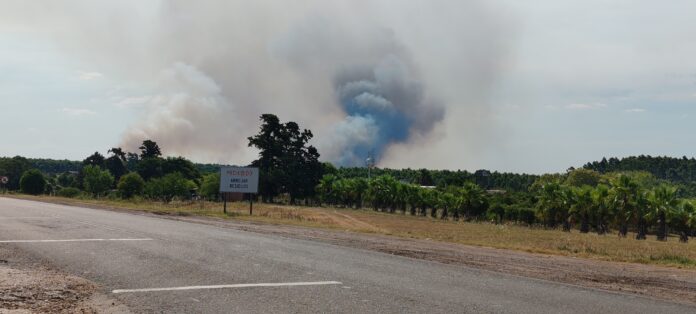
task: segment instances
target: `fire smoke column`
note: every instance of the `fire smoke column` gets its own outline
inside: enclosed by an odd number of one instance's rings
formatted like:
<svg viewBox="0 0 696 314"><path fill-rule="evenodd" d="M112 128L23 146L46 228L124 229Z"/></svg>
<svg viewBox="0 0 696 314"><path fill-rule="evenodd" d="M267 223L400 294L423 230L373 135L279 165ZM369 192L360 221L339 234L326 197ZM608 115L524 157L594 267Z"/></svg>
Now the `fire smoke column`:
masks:
<svg viewBox="0 0 696 314"><path fill-rule="evenodd" d="M409 65L396 55L390 54L381 59L376 65L370 68L354 69L348 70L337 76L335 83L336 93L340 104L347 115L346 119L335 128L333 138L337 145L342 145L341 154L332 161L342 166L360 166L370 151L374 152L374 157L377 161L390 144L407 142L414 133L424 134L432 130L435 124L444 118L444 106L425 97L423 85L415 76Z"/></svg>

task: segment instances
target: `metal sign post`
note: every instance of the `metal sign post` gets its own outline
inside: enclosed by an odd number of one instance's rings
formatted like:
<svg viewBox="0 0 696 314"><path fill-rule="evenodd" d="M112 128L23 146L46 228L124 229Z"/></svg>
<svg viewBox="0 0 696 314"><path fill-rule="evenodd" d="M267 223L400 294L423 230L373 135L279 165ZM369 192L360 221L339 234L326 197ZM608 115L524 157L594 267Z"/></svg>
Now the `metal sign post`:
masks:
<svg viewBox="0 0 696 314"><path fill-rule="evenodd" d="M4 193L5 193L5 189L6 185L9 181L9 178L6 176L0 176L0 190Z"/></svg>
<svg viewBox="0 0 696 314"><path fill-rule="evenodd" d="M249 215L251 216L253 212L253 194L249 193L248 195L249 195L250 206L249 211Z"/></svg>
<svg viewBox="0 0 696 314"><path fill-rule="evenodd" d="M220 186L220 192L223 193L227 192L247 194L249 196L250 206L249 212L251 216L253 212L253 194L258 193L259 172L259 168L243 167L221 167ZM226 197L224 197L223 211L226 213Z"/></svg>

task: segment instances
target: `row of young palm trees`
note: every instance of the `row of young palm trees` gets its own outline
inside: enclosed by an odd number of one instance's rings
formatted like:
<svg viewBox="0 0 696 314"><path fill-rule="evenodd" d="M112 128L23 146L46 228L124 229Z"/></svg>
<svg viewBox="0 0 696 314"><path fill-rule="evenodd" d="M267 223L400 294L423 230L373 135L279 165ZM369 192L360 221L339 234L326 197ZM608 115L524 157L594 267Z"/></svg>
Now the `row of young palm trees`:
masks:
<svg viewBox="0 0 696 314"><path fill-rule="evenodd" d="M560 227L565 231L570 231L575 224L581 233L587 233L593 230L599 234L607 234L613 229L618 231L619 236L626 237L630 229L636 233L636 239L645 239L649 231L653 231L658 240L666 240L669 233L677 233L683 243L696 232L696 210L691 202L677 198L677 188L664 184L653 188L642 187L629 176L621 175L596 186L570 186L557 179L534 185L529 192L514 197L491 193L472 183L467 183L462 186L433 188L419 186L399 181L390 176L380 176L369 180L362 178L340 178L333 175L326 175L320 181L316 190L320 202L327 205L354 208L369 207L376 211L397 212L443 219L488 220L499 222L512 220L532 225L543 225L550 228Z"/></svg>
<svg viewBox="0 0 696 314"><path fill-rule="evenodd" d="M453 187L442 191L437 189L427 188L401 182L388 175L380 176L370 180L360 178L342 179L332 175L326 175L321 179L316 191L322 204L355 208L370 207L377 211L383 211L393 213L398 210L404 213L415 215L437 217L444 219L452 218L457 221L462 215L467 219L472 219L478 216L486 210L486 202L485 191L473 183L468 183L461 187Z"/></svg>

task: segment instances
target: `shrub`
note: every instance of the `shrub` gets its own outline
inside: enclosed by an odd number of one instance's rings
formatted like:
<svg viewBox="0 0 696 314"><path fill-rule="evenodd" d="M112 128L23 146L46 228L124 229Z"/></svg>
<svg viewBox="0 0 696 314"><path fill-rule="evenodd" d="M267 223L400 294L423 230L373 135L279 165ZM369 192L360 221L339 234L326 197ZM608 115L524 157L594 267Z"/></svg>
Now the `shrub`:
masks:
<svg viewBox="0 0 696 314"><path fill-rule="evenodd" d="M86 191L96 196L102 195L109 190L114 181L114 177L106 170L103 170L99 167L90 165L83 168L84 178L84 186Z"/></svg>
<svg viewBox="0 0 696 314"><path fill-rule="evenodd" d="M24 172L20 179L20 188L22 192L33 195L37 195L43 193L46 187L46 181L43 175L39 170L35 169L31 169Z"/></svg>
<svg viewBox="0 0 696 314"><path fill-rule="evenodd" d="M81 191L79 189L72 187L68 187L60 190L57 193L58 196L70 198L74 198L80 195Z"/></svg>
<svg viewBox="0 0 696 314"><path fill-rule="evenodd" d="M122 197L126 198L130 198L134 196L142 194L145 186L145 182L139 174L134 172L122 176L118 183L117 188L121 194Z"/></svg>
<svg viewBox="0 0 696 314"><path fill-rule="evenodd" d="M220 184L220 173L215 173L204 176L200 192L201 196L205 197L208 199L217 199L219 194Z"/></svg>
<svg viewBox="0 0 696 314"><path fill-rule="evenodd" d="M180 172L176 172L163 176L165 177L150 180L145 186L145 193L149 198L160 200L167 203L176 197L186 199L190 198L190 190L195 188L195 183L186 179Z"/></svg>

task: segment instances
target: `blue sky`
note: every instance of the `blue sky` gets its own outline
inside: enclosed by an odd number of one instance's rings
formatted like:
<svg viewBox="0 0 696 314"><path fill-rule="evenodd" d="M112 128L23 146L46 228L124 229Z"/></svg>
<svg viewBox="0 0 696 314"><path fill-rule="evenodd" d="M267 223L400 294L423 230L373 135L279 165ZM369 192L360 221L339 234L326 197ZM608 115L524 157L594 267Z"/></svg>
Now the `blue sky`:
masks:
<svg viewBox="0 0 696 314"><path fill-rule="evenodd" d="M197 161L245 163L257 153L246 147L245 138L255 132L258 113L270 112L314 130L316 143L326 160L339 156L355 139L345 138L360 132L336 133L346 128L346 113L342 110L332 84L341 72L354 66L369 67L394 54L414 73L408 79L445 108L445 117L411 136L408 141L387 146L380 166L494 170L537 173L556 172L607 156L651 155L696 156L696 44L696 3L689 1L480 1L334 1L303 0L290 7L286 2L268 0L252 4L241 1L153 1L144 6L136 1L117 2L76 1L66 5L5 1L0 4L0 114L4 133L0 137L0 155L77 159L120 144L130 150L146 136L160 142L166 154L180 154Z"/></svg>

